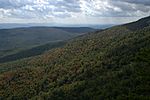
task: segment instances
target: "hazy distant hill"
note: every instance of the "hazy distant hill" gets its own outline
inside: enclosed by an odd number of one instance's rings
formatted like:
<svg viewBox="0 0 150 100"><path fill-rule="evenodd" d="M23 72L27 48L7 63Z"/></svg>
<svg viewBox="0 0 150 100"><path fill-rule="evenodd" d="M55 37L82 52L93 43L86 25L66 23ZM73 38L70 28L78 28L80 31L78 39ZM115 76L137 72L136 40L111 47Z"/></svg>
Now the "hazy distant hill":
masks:
<svg viewBox="0 0 150 100"><path fill-rule="evenodd" d="M74 28L70 27L37 27L30 27L28 28L24 28L6 29L0 29L0 57L2 56L11 54L22 50L27 49L40 45L44 45L45 43L59 41L67 40L77 36L80 35L90 32L94 31L95 29L90 28L86 27L78 27Z"/></svg>
<svg viewBox="0 0 150 100"><path fill-rule="evenodd" d="M29 58L3 64L0 65L0 95L1 99L11 99L24 100L22 99L41 100L149 100L150 98L150 59L150 25L144 23L149 23L150 18L148 17L133 23L129 23L125 25L116 26L102 31L98 31L88 34L83 35L67 42L67 44L62 47L51 50L39 56Z"/></svg>
<svg viewBox="0 0 150 100"><path fill-rule="evenodd" d="M30 27L41 27L39 26L50 27L58 26L61 27L90 27L96 29L104 29L115 25L113 24L74 24L76 25L72 24L74 25L64 24L56 24L50 23L52 24L46 23L25 23L27 24L23 23L25 24L13 23L0 23L0 29L7 29L18 28L23 27L21 28L25 27L23 28L27 27L25 28Z"/></svg>

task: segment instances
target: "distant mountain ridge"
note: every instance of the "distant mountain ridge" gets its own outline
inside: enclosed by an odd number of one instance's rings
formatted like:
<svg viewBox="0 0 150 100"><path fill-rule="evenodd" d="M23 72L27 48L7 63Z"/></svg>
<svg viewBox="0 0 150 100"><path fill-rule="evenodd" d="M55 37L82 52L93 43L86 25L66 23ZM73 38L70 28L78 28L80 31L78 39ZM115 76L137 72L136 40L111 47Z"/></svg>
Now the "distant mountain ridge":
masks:
<svg viewBox="0 0 150 100"><path fill-rule="evenodd" d="M88 27L96 29L103 29L108 28L114 26L116 25L114 24L76 24L74 25L70 24L72 25L66 24L56 24L50 23L52 24L46 23L23 23L25 24L17 23L0 23L0 29L9 29L18 28L22 28L37 27Z"/></svg>
<svg viewBox="0 0 150 100"><path fill-rule="evenodd" d="M70 39L79 35L81 35L90 32L94 31L96 30L91 28L85 27L75 27L77 28L69 27L43 27L39 26L41 27L29 27L23 28L5 29L0 29L0 56L4 54L5 50L7 54L7 51L16 50L14 51L25 49L31 48L36 46L45 44L46 43L57 41L61 41Z"/></svg>

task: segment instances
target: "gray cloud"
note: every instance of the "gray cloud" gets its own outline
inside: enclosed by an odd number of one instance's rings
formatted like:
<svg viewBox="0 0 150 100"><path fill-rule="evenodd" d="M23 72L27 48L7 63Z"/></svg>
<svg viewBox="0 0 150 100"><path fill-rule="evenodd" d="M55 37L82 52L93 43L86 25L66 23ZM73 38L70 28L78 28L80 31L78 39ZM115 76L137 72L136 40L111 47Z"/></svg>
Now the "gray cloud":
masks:
<svg viewBox="0 0 150 100"><path fill-rule="evenodd" d="M143 4L144 5L150 6L150 0L116 0L116 1L122 1L123 2L133 3L133 4ZM114 0L115 1L115 0Z"/></svg>
<svg viewBox="0 0 150 100"><path fill-rule="evenodd" d="M30 5L28 4L32 5L34 3L30 0L0 0L0 8L9 9L11 9L16 8L16 9L26 5Z"/></svg>
<svg viewBox="0 0 150 100"><path fill-rule="evenodd" d="M95 18L102 17L134 17L145 16L149 14L150 14L150 0L0 0L0 18L19 18L23 19L36 18L44 18L42 19L51 18L69 18L73 17L80 18L80 16L95 17Z"/></svg>
<svg viewBox="0 0 150 100"><path fill-rule="evenodd" d="M79 1L77 0L54 0L56 1L48 0L0 0L0 9L5 11L2 12L4 12L8 11L6 12L10 14L2 13L0 13L4 15L3 16L11 17L22 18L37 17L41 17L46 18L44 17L49 15L47 14L51 14L51 16L58 17L63 17L61 18L72 16L67 13L68 12L80 12L80 8Z"/></svg>
<svg viewBox="0 0 150 100"><path fill-rule="evenodd" d="M144 16L148 14L149 12L150 14L150 5L149 7L147 2L147 4L146 6L144 5L144 0L143 0L142 4L137 0L137 2L134 2L136 0L88 0L84 1L86 0L81 0L84 5L85 3L84 8L84 10L82 11L84 11L86 15L92 16L96 16L96 17L100 16L105 17L133 17L133 16L135 17ZM146 0L145 1L146 3L146 1L148 2L148 1ZM131 1L133 2L129 2L130 1ZM150 1L149 1L149 4L150 2Z"/></svg>
<svg viewBox="0 0 150 100"><path fill-rule="evenodd" d="M134 0L123 0L125 1L121 0L120 0L113 2L114 1L109 2L115 7L117 7L121 9L122 11L119 13L123 16L132 16L130 17L137 16L141 16L143 14L148 14L150 11L150 6L146 6L142 4L140 4L137 2L133 2ZM127 1L133 1L131 2L133 3L131 3Z"/></svg>

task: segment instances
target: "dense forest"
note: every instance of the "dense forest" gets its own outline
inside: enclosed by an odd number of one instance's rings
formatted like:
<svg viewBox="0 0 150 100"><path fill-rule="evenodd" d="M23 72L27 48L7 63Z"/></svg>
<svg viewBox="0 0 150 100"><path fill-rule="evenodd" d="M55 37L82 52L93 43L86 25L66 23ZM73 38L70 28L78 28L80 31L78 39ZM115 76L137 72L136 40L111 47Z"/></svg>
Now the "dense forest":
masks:
<svg viewBox="0 0 150 100"><path fill-rule="evenodd" d="M98 31L89 33L70 40L62 47L56 48L44 53L44 54L34 57L26 58L11 62L3 63L0 64L0 99L3 100L9 99L7 100L149 100L150 98L150 34L150 17L141 19L135 22L106 29L102 31Z"/></svg>

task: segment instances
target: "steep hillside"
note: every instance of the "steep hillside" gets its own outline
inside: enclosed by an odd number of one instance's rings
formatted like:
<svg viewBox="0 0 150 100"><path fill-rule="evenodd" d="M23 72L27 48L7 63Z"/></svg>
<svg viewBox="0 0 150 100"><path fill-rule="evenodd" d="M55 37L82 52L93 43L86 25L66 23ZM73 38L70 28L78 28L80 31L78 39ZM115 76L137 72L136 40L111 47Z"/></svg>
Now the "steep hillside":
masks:
<svg viewBox="0 0 150 100"><path fill-rule="evenodd" d="M126 24L123 26L125 26L129 29L133 31L143 29L145 27L150 26L150 19L149 21L150 17L150 16L143 18L138 20L138 21L131 23Z"/></svg>
<svg viewBox="0 0 150 100"><path fill-rule="evenodd" d="M63 47L54 49L42 55L35 57L27 59L23 59L18 61L2 64L0 66L0 72L1 70L0 79L0 95L1 99L16 99L18 100L23 99L27 99L38 100L36 99L45 100L149 100L150 98L149 94L150 90L150 72L149 74L150 68L150 26L148 25L139 29L131 29L126 25L114 27L101 31L85 35L70 41Z"/></svg>

